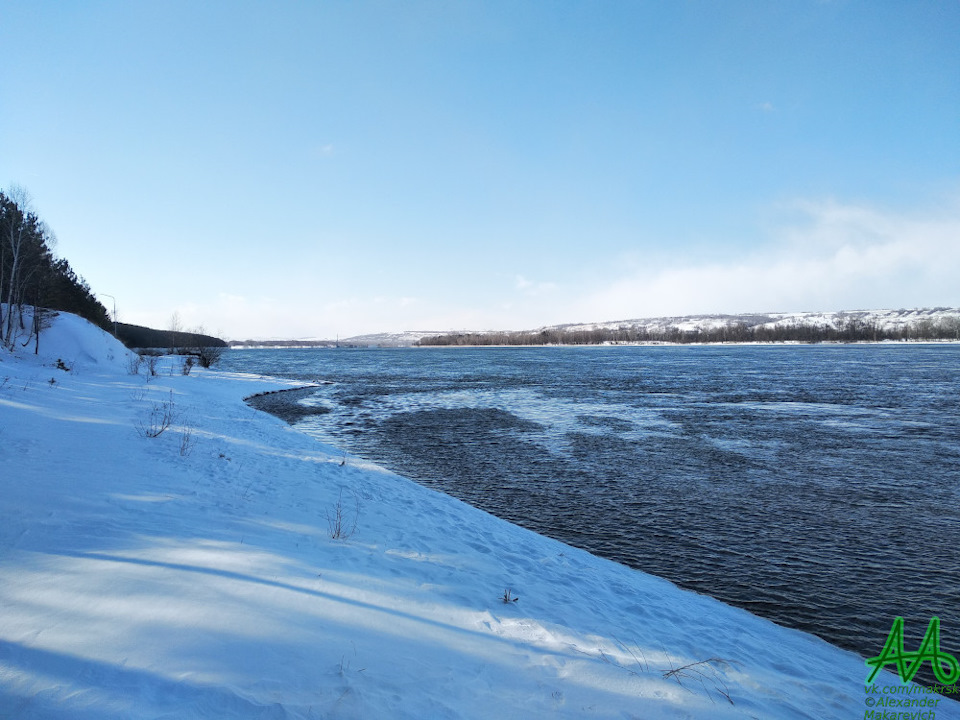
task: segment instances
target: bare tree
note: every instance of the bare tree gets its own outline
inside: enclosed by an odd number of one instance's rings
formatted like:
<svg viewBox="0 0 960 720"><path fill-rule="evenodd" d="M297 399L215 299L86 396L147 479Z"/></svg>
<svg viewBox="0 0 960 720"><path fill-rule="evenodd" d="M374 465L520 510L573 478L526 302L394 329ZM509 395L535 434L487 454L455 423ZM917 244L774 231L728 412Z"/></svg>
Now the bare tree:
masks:
<svg viewBox="0 0 960 720"><path fill-rule="evenodd" d="M179 352L181 340L181 335L183 332L183 326L181 318L178 311L174 311L171 317L169 325L170 339L170 351L175 354Z"/></svg>
<svg viewBox="0 0 960 720"><path fill-rule="evenodd" d="M14 185L7 194L0 193L0 247L0 298L6 306L0 308L0 344L12 350L21 330L27 330L23 315L23 308L30 282L41 272L41 261L50 253L45 243L44 227L30 210L30 198L25 189Z"/></svg>
<svg viewBox="0 0 960 720"><path fill-rule="evenodd" d="M48 226L40 220L32 208L29 194L20 186L14 186L8 191L0 190L0 346L13 350L19 342L25 347L36 337L37 342L33 351L38 352L39 341L38 334L44 327L47 309L74 312L104 328L108 320L106 310L96 299L86 282L75 273L65 259L54 257L52 250L57 240ZM29 309L31 305L35 308L32 314Z"/></svg>
<svg viewBox="0 0 960 720"><path fill-rule="evenodd" d="M31 326L32 336L35 344L34 349L34 354L39 354L39 343L41 332L50 327L52 318L56 316L56 312L40 307L39 303L35 303L33 310ZM24 346L29 343L29 337L27 342Z"/></svg>

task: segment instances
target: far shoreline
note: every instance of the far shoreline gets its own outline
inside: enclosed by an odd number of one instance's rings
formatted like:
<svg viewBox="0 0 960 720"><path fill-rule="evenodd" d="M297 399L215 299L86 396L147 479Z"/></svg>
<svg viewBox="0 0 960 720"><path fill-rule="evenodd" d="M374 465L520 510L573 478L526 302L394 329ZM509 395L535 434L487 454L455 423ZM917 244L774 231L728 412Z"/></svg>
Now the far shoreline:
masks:
<svg viewBox="0 0 960 720"><path fill-rule="evenodd" d="M325 344L309 345L231 345L226 350L368 350L407 350L466 349L597 348L634 347L806 347L829 346L893 346L898 347L931 345L935 346L950 345L960 345L960 339L926 339L918 340L839 341L831 340L805 342L801 341L742 341L720 342L677 342L659 341L592 343L499 344L377 345L341 345L337 347Z"/></svg>

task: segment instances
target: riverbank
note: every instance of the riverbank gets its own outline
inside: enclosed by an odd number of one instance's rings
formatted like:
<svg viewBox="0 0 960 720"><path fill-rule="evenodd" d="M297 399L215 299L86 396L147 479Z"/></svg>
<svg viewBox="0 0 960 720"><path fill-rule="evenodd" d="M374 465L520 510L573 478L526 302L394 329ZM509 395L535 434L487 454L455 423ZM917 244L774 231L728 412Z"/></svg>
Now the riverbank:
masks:
<svg viewBox="0 0 960 720"><path fill-rule="evenodd" d="M291 382L242 374L193 370L186 377L171 358L152 376L108 336L69 315L59 316L41 357L0 355L0 497L0 716L40 718L202 717L237 718L498 718L556 717L733 718L862 717L867 669L860 657L660 580L527 531L323 445L242 402L250 395L294 386ZM944 698L936 708L937 718L960 718L959 705ZM883 672L882 686L898 685L894 676Z"/></svg>

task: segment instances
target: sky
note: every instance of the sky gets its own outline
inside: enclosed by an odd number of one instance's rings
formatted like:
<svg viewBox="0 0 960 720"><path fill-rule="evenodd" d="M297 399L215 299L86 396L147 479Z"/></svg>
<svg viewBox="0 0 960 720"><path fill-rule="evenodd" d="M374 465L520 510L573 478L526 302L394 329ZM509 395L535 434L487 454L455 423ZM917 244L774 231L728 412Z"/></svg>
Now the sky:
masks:
<svg viewBox="0 0 960 720"><path fill-rule="evenodd" d="M363 333L420 330L529 329L552 324L705 313L778 312L960 306L960 3L950 0L527 1L329 2L0 0L5 65L0 77L0 188L24 187L35 210L57 236L57 250L125 322L167 328L175 312L182 324L233 339L347 337Z"/></svg>

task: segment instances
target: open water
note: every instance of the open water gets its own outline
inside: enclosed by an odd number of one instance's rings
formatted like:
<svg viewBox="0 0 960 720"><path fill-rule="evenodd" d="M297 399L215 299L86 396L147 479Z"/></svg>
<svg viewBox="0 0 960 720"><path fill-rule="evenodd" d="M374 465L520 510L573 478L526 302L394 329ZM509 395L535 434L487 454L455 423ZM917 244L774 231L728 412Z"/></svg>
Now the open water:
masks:
<svg viewBox="0 0 960 720"><path fill-rule="evenodd" d="M234 350L224 355L223 368L329 383L290 401L303 404L298 426L312 435L513 522L822 638L866 656L878 655L895 616L905 617L909 645L916 647L932 615L940 616L944 651L960 654L960 345L766 346Z"/></svg>

